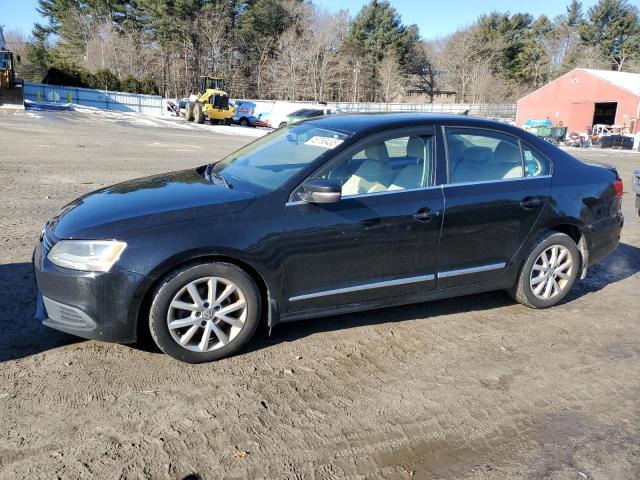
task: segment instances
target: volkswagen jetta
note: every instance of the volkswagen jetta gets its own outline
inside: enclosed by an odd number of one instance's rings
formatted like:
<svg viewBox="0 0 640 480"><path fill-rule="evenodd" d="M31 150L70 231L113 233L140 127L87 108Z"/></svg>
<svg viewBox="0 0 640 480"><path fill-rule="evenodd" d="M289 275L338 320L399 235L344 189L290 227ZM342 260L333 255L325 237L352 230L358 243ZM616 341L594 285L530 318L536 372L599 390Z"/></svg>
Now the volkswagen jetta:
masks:
<svg viewBox="0 0 640 480"><path fill-rule="evenodd" d="M45 224L33 258L39 292L37 318L48 326L86 338L120 342L134 342L142 328L148 328L159 349L184 362L209 362L236 353L248 342L262 321L270 328L283 322L503 289L517 301L533 308L551 307L561 301L587 269L617 246L623 222L621 211L622 183L613 167L583 163L554 146L518 128L488 120L458 116L419 114L357 114L318 118L272 132L216 163L118 184L78 198Z"/></svg>

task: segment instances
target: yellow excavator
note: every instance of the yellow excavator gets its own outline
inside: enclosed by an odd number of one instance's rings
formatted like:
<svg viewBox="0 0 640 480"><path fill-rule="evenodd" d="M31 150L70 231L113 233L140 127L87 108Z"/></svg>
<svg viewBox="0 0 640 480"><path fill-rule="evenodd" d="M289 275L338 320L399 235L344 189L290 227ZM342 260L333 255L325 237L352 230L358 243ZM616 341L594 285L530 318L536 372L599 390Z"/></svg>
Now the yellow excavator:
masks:
<svg viewBox="0 0 640 480"><path fill-rule="evenodd" d="M0 27L0 108L9 108L24 109L24 97L23 90L24 84L23 80L16 78L15 71L15 61L20 61L20 56L14 57L13 53L6 48L6 44L1 25Z"/></svg>
<svg viewBox="0 0 640 480"><path fill-rule="evenodd" d="M235 113L235 108L229 105L229 96L225 89L225 84L222 78L207 76L203 76L199 78L199 90L197 94L192 94L184 109L184 116L185 120L202 124L208 119L214 123L223 124L230 124L232 118Z"/></svg>

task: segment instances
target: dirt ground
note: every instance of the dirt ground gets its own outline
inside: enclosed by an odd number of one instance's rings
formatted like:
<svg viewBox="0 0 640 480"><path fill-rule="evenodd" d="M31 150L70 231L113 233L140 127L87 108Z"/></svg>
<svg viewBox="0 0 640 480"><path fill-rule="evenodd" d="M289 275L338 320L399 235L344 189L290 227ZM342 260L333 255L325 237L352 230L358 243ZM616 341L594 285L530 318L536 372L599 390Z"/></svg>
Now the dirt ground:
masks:
<svg viewBox="0 0 640 480"><path fill-rule="evenodd" d="M640 224L634 213L630 182L632 169L640 166L640 153L574 150L580 158L593 158L615 164L625 182L625 225L620 246L607 260L591 269L562 305L539 312L516 304L500 292L279 326L272 337L259 336L243 354L217 363L197 366L181 364L162 354L130 346L84 341L41 326L33 320L35 289L29 261L42 223L71 199L102 186L130 178L202 164L230 152L251 138L192 129L146 125L121 119L68 112L0 112L0 479L183 479L190 475L204 479L430 479L640 479Z"/></svg>

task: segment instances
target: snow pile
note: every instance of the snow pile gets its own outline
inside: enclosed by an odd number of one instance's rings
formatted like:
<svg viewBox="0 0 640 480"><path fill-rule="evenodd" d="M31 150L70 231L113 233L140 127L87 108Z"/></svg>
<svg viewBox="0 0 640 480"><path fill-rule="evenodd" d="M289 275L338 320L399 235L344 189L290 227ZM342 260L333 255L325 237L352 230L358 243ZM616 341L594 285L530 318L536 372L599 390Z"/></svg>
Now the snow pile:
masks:
<svg viewBox="0 0 640 480"><path fill-rule="evenodd" d="M132 126L164 128L175 128L189 130L205 130L213 133L253 137L257 138L269 133L273 129L261 128L251 128L234 125L230 126L201 124L186 121L182 118L171 116L160 117L140 114L135 112L124 112L112 110L106 110L70 103L52 103L36 102L25 100L25 106L27 110L40 112L51 111L72 111L98 118L105 121L124 123ZM29 115L36 118L42 117L28 111Z"/></svg>

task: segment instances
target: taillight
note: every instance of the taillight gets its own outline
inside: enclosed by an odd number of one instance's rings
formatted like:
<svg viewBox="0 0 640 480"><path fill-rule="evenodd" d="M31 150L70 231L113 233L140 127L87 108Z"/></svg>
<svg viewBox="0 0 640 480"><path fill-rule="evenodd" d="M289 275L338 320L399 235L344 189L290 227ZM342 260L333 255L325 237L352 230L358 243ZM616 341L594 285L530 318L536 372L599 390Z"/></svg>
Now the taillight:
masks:
<svg viewBox="0 0 640 480"><path fill-rule="evenodd" d="M614 182L615 193L617 198L622 198L623 196L623 181L619 178L617 178Z"/></svg>

